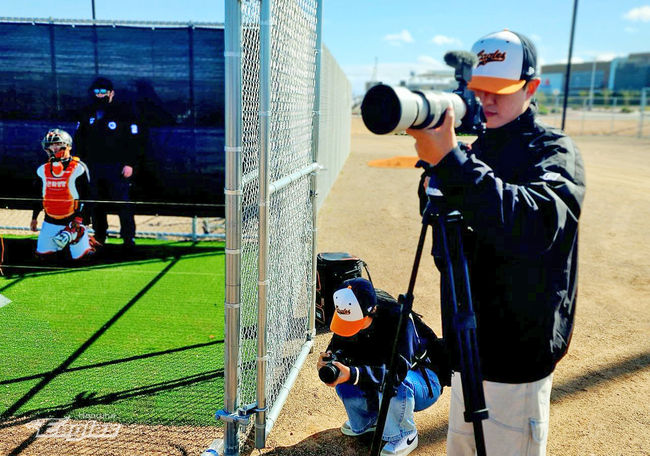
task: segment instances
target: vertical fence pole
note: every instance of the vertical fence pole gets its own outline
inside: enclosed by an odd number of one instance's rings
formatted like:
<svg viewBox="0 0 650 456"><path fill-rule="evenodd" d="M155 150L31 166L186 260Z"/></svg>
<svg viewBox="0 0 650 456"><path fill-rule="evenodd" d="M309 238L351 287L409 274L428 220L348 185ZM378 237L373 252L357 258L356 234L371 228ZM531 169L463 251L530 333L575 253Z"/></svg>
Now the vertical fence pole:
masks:
<svg viewBox="0 0 650 456"><path fill-rule="evenodd" d="M643 135L643 129L644 117L645 109L647 101L647 92L648 88L643 88L641 91L640 110L639 117L638 136L640 139Z"/></svg>
<svg viewBox="0 0 650 456"><path fill-rule="evenodd" d="M51 66L51 72L52 86L54 91L53 94L53 98L54 106L56 110L55 114L55 118L59 118L59 113L61 109L59 88L57 71L56 64L55 26L50 17L49 30L50 52L51 58L50 62Z"/></svg>
<svg viewBox="0 0 650 456"><path fill-rule="evenodd" d="M196 121L195 96L195 78L194 65L195 61L194 54L194 25L191 23L188 24L188 82L189 102L189 106L191 115L193 132L191 136L195 136Z"/></svg>
<svg viewBox="0 0 650 456"><path fill-rule="evenodd" d="M237 395L240 325L241 285L241 217L242 191L241 187L242 113L241 101L242 97L241 48L241 10L238 0L225 0L225 50L224 54L225 64L225 134L226 180L225 196L226 212L226 247L225 334L224 403L226 412L233 414L237 411L238 403ZM228 420L225 427L224 448L225 456L237 456L239 452L238 423Z"/></svg>
<svg viewBox="0 0 650 456"><path fill-rule="evenodd" d="M268 220L269 216L269 184L270 132L271 74L271 0L261 0L260 23L260 91L259 132L260 136L259 165L259 196L258 297L257 384L257 405L255 427L255 444L258 449L264 448L266 436L266 372L268 356L267 351L267 306L269 286L268 270L269 232Z"/></svg>
<svg viewBox="0 0 650 456"><path fill-rule="evenodd" d="M315 62L315 73L314 102L312 126L312 161L317 164L319 156L320 124L321 120L320 103L321 99L320 95L322 72L322 18L323 0L317 0L316 23ZM309 318L308 339L313 339L316 333L315 326L315 309L317 278L317 224L318 200L317 173L316 171L311 174L310 191L312 207L312 284L310 310Z"/></svg>
<svg viewBox="0 0 650 456"><path fill-rule="evenodd" d="M614 134L614 123L615 119L617 102L617 98L615 97L613 97L612 102L612 113L610 129L611 130L611 134Z"/></svg>

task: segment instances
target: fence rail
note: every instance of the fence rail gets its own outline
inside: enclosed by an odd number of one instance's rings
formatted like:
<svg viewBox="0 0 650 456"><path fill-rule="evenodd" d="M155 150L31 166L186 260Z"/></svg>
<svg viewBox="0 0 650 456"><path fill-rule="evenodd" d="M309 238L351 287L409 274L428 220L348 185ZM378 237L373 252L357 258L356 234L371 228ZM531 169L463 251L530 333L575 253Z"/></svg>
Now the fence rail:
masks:
<svg viewBox="0 0 650 456"><path fill-rule="evenodd" d="M650 88L645 88L636 96L627 95L598 96L591 97L587 95L579 96L572 96L568 98L568 108L565 126L567 133L575 135L618 135L625 136L650 137L650 124L647 113L649 109L647 95ZM560 127L562 116L562 96L541 94L537 97L542 119L550 125Z"/></svg>

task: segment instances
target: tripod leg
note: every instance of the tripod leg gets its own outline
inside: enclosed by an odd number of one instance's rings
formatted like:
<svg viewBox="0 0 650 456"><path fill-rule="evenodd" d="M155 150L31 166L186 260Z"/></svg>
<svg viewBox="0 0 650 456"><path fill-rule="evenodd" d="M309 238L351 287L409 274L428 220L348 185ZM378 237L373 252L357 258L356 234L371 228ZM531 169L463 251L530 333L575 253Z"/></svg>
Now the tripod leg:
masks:
<svg viewBox="0 0 650 456"><path fill-rule="evenodd" d="M396 334L393 344L388 366L389 368L382 386L383 393L375 431L371 445L370 456L377 456L380 450L383 433L388 413L389 406L395 390L395 377L394 373L397 366L397 345L408 314L412 310L413 296L413 292L428 227L426 220L423 220L422 227L419 238L407 293L399 296L400 310Z"/></svg>
<svg viewBox="0 0 650 456"><path fill-rule="evenodd" d="M476 319L473 309L467 262L464 254L460 226L460 214L451 213L445 218L440 218L438 233L440 237L445 261L449 292L449 299L447 315L451 315L451 326L453 330L459 356L461 380L465 407L465 421L473 423L477 452L478 456L485 456L485 445L482 421L488 417L488 413L485 403L476 336Z"/></svg>

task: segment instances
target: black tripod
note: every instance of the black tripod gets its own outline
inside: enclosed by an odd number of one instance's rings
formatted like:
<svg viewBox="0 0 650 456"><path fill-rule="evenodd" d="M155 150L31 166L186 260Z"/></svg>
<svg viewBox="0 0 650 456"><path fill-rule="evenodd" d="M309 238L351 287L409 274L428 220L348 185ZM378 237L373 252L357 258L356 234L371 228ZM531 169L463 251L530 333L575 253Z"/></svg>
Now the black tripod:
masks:
<svg viewBox="0 0 650 456"><path fill-rule="evenodd" d="M459 211L448 208L444 197L435 185L434 176L430 176L427 192L428 200L423 212L422 226L407 293L399 296L400 313L396 338L393 344L389 367L382 389L383 393L376 429L373 439L370 456L378 456L390 402L396 391L397 344L411 310L413 301L413 292L426 235L429 225L433 230L433 255L437 265L442 270L441 311L444 340L450 352L456 354L461 377L465 409L464 415L465 421L473 424L477 455L482 456L486 455L482 421L488 417L483 390L476 334L476 320L473 308L467 263L463 248L462 237L462 216Z"/></svg>

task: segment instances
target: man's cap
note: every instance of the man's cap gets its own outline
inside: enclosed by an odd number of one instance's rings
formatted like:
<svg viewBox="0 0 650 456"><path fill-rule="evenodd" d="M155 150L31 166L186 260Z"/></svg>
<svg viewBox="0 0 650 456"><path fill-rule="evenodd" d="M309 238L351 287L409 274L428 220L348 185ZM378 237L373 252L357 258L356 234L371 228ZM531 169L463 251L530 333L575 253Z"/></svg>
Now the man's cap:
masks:
<svg viewBox="0 0 650 456"><path fill-rule="evenodd" d="M103 77L97 77L93 82L91 85L90 89L102 89L113 90L113 84L111 80L107 78Z"/></svg>
<svg viewBox="0 0 650 456"><path fill-rule="evenodd" d="M369 319L368 315L372 309L376 306L377 300L376 294L372 283L363 278L353 278L345 281L338 290L333 293L334 309L334 314L329 328L337 335L345 337L351 337L361 330Z"/></svg>
<svg viewBox="0 0 650 456"><path fill-rule="evenodd" d="M502 94L509 94L514 93L523 87L526 82L534 78L537 74L537 55L535 47L528 38L518 33L506 30L484 36L477 41L472 48L472 53L477 56L478 62L472 73L472 78L468 86L469 90L480 90L491 93Z"/></svg>

